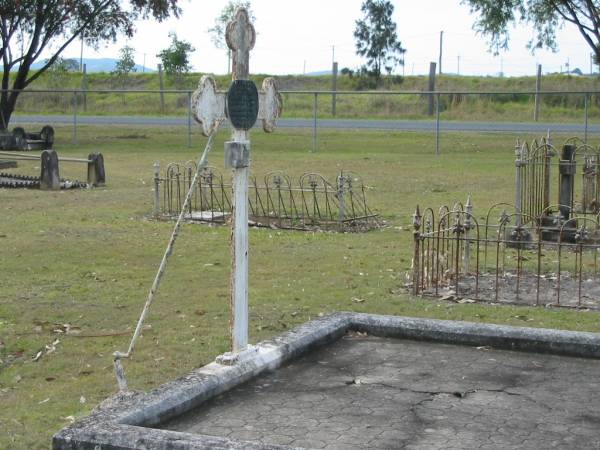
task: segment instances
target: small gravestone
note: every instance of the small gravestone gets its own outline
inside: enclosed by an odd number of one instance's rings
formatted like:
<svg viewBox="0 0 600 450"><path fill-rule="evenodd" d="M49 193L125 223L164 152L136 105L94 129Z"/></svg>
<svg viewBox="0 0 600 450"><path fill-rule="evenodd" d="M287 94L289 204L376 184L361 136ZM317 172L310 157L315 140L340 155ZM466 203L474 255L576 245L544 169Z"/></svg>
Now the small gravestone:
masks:
<svg viewBox="0 0 600 450"><path fill-rule="evenodd" d="M88 185L93 186L104 186L105 182L105 174L103 156L101 153L93 153L88 155L88 172L87 179Z"/></svg>
<svg viewBox="0 0 600 450"><path fill-rule="evenodd" d="M56 151L52 150L44 150L41 155L41 166L40 185L40 189L45 190L60 190L59 164L58 157Z"/></svg>

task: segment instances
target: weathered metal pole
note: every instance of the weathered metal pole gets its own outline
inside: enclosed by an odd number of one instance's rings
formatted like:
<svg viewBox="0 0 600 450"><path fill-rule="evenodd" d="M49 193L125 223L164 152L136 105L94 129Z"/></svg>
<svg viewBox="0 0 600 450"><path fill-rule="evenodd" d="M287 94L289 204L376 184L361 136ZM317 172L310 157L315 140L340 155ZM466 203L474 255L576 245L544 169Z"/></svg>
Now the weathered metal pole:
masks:
<svg viewBox="0 0 600 450"><path fill-rule="evenodd" d="M163 114L165 113L164 89L163 69L162 64L158 64L159 85L160 95L160 113Z"/></svg>
<svg viewBox="0 0 600 450"><path fill-rule="evenodd" d="M588 138L588 124L589 112L589 108L588 93L584 94L584 102L585 116L584 137L584 143L587 144Z"/></svg>
<svg viewBox="0 0 600 450"><path fill-rule="evenodd" d="M435 89L436 62L430 62L430 66L428 82L428 91L432 93ZM430 93L428 96L428 116L432 116L434 112L434 94Z"/></svg>
<svg viewBox="0 0 600 450"><path fill-rule="evenodd" d="M442 75L442 64L443 46L443 35L444 31L440 31L439 50L439 75Z"/></svg>
<svg viewBox="0 0 600 450"><path fill-rule="evenodd" d="M337 62L333 62L332 71L332 93L333 91L332 98L332 116L335 117L336 115L336 103L337 99L336 96L337 84L338 68L338 64Z"/></svg>
<svg viewBox="0 0 600 450"><path fill-rule="evenodd" d="M535 102L534 111L534 121L538 121L539 119L540 105L541 98L540 97L541 83L542 67L539 63L537 67L536 86Z"/></svg>
<svg viewBox="0 0 600 450"><path fill-rule="evenodd" d="M82 92L83 110L85 113L87 110L87 91L88 87L87 78L87 64L83 63L83 67L81 85Z"/></svg>
<svg viewBox="0 0 600 450"><path fill-rule="evenodd" d="M192 93L188 91L188 97L187 101L188 107L188 131L188 148L192 148Z"/></svg>
<svg viewBox="0 0 600 450"><path fill-rule="evenodd" d="M233 352L240 352L248 346L248 195L249 173L249 152L250 148L249 131L237 128L234 123L231 146L226 143L226 156L236 154L236 161L229 161L228 165L233 166L233 196L231 234L232 268L231 279L231 296L230 301L232 313L231 324L232 348ZM226 32L226 41L233 54L232 80L234 84L238 81L247 86L242 80L249 80L249 51L253 48L255 40L255 32L245 9L238 9L234 20L228 24Z"/></svg>
<svg viewBox="0 0 600 450"><path fill-rule="evenodd" d="M436 150L436 155L439 156L440 154L440 95L439 92L436 96Z"/></svg>
<svg viewBox="0 0 600 450"><path fill-rule="evenodd" d="M77 112L78 104L77 91L73 91L73 96L72 100L73 106L73 124L72 143L76 145L78 141L77 136Z"/></svg>

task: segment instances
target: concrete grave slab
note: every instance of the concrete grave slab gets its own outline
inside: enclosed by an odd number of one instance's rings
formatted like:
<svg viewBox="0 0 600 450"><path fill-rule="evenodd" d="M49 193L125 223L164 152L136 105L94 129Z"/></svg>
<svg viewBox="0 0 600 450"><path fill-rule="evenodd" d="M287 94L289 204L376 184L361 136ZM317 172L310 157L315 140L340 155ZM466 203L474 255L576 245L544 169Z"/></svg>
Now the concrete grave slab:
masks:
<svg viewBox="0 0 600 450"><path fill-rule="evenodd" d="M472 448L541 447L598 448L600 444L597 428L600 418L596 410L600 400L598 366L600 355L600 334L574 332L353 313L339 313L309 322L276 338L256 345L254 353L232 365L210 364L150 392L125 395L107 401L90 416L58 432L53 439L54 449L109 449L303 448Z"/></svg>

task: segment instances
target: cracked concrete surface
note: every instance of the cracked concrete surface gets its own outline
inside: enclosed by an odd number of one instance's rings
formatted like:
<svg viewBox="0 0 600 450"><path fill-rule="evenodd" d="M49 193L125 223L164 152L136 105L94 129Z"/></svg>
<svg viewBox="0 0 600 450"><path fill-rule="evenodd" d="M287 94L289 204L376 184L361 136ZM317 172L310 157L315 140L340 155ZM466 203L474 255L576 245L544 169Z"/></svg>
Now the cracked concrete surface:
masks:
<svg viewBox="0 0 600 450"><path fill-rule="evenodd" d="M343 338L290 363L275 371L258 377L161 426L162 429L277 445L327 449L350 448L408 448L412 449L451 448L600 448L600 413L596 410L600 402L598 360L421 342L349 333Z"/></svg>

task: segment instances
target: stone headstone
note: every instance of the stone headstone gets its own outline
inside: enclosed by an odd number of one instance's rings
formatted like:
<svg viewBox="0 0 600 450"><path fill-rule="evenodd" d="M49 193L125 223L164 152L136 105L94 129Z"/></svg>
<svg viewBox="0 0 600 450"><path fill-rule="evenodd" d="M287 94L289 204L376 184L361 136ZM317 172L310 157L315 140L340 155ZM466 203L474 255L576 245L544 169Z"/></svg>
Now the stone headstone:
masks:
<svg viewBox="0 0 600 450"><path fill-rule="evenodd" d="M103 186L105 183L105 173L103 157L102 153L93 153L88 155L88 172L87 179L88 185L96 187L97 186Z"/></svg>
<svg viewBox="0 0 600 450"><path fill-rule="evenodd" d="M40 185L40 189L45 190L60 190L59 164L58 157L56 151L52 150L44 150L41 154L41 166Z"/></svg>

